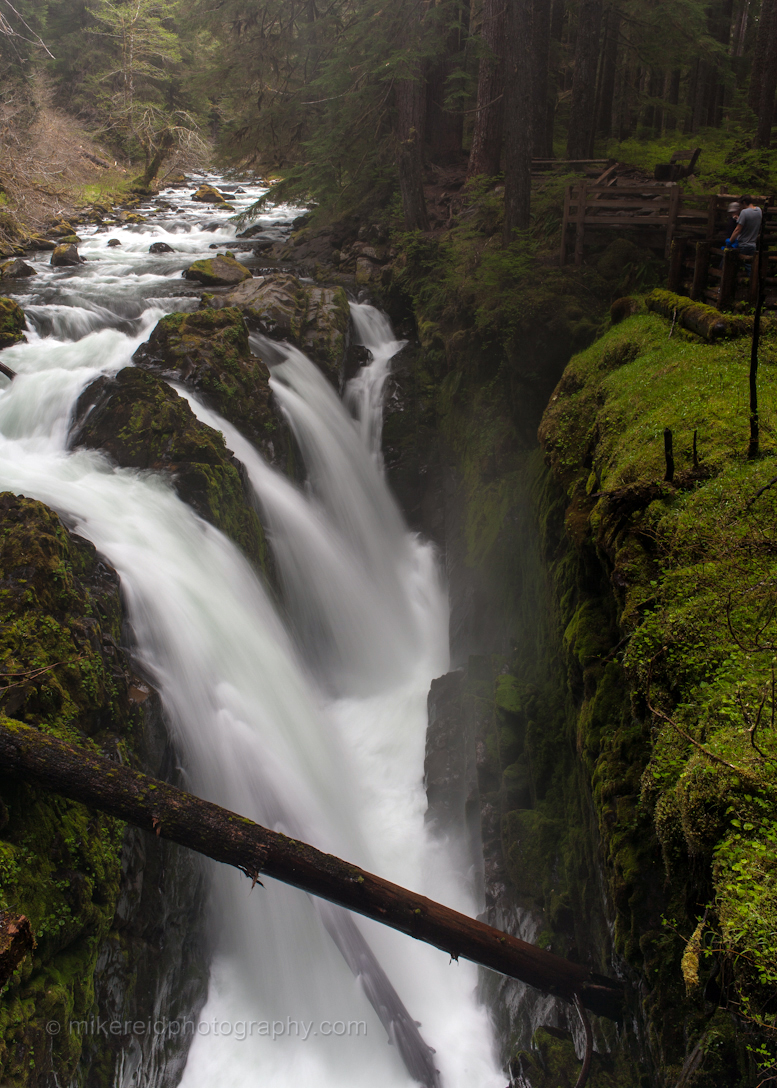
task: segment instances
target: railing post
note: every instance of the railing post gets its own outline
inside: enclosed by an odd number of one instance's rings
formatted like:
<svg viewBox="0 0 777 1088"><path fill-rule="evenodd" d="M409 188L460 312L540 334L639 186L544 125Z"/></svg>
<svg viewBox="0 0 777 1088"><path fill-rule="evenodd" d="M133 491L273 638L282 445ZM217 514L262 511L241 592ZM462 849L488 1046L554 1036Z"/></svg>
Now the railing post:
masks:
<svg viewBox="0 0 777 1088"><path fill-rule="evenodd" d="M587 183L581 182L578 188L578 203L576 223L575 249L574 260L576 266L582 265L583 257L584 229L584 224L587 201Z"/></svg>
<svg viewBox="0 0 777 1088"><path fill-rule="evenodd" d="M681 285L683 265L684 257L687 243L686 239L673 239L671 246L670 266L669 273L668 286L669 290L678 293Z"/></svg>
<svg viewBox="0 0 777 1088"><path fill-rule="evenodd" d="M572 187L567 185L565 192L562 226L559 263L563 266L566 262L566 251L567 233L569 221Z"/></svg>
<svg viewBox="0 0 777 1088"><path fill-rule="evenodd" d="M723 259L721 280L717 308L721 310L728 309L733 302L736 289L736 283L738 267L738 256L735 250L726 247L723 252Z"/></svg>
<svg viewBox="0 0 777 1088"><path fill-rule="evenodd" d="M711 242L696 242L693 278L690 295L691 299L695 301L702 300L707 283L707 278L710 256Z"/></svg>
<svg viewBox="0 0 777 1088"><path fill-rule="evenodd" d="M666 239L665 248L665 258L669 258L670 254L670 248L672 241L679 211L681 192L679 186L675 183L672 187L670 193Z"/></svg>

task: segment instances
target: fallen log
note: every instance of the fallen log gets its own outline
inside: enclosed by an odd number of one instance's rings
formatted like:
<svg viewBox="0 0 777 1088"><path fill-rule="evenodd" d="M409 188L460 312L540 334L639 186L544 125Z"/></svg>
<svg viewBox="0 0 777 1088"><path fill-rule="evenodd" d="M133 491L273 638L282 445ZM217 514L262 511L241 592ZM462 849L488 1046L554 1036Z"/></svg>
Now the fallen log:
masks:
<svg viewBox="0 0 777 1088"><path fill-rule="evenodd" d="M708 341L713 342L723 338L735 338L749 331L747 319L741 317L724 314L714 308L664 289L655 289L646 298L647 309L672 320L676 318L678 324Z"/></svg>
<svg viewBox="0 0 777 1088"><path fill-rule="evenodd" d="M69 798L91 806L242 871L256 884L261 873L292 885L442 949L454 959L462 957L573 1003L577 997L587 1009L612 1019L620 1019L623 996L622 984L428 899L297 840L265 828L248 819L81 748L75 748L39 730L7 718L0 718L0 769Z"/></svg>
<svg viewBox="0 0 777 1088"><path fill-rule="evenodd" d="M13 380L16 376L16 372L11 368L1 362L0 363L0 372L10 380Z"/></svg>

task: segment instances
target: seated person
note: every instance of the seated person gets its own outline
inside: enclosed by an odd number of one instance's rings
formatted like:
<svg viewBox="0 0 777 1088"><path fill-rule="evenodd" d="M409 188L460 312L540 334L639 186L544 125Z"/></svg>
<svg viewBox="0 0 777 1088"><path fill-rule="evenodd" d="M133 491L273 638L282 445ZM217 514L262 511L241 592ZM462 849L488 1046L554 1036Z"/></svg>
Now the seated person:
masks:
<svg viewBox="0 0 777 1088"><path fill-rule="evenodd" d="M762 210L754 205L752 197L748 196L742 196L741 201L742 209L739 214L738 222L729 239L727 239L726 245L737 249L741 253L749 256L755 254L761 226Z"/></svg>

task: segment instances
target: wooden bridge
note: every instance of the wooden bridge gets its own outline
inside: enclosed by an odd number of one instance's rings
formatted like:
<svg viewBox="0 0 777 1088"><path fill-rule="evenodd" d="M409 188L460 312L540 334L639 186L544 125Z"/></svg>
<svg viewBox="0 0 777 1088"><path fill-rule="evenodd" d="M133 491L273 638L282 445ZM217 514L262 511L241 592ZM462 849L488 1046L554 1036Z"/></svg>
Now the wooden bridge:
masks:
<svg viewBox="0 0 777 1088"><path fill-rule="evenodd" d="M764 248L773 252L760 254L756 260L722 248L726 238L727 206L739 196L725 193L701 195L685 193L676 183L618 181L617 186L603 178L592 184L585 181L566 187L559 262L566 264L572 242L574 263L581 266L587 241L589 245L606 243L606 235L598 232L633 234L646 247L661 250L670 263L668 282L669 289L724 310L737 304L752 304L757 296L758 273L761 268L766 284L766 306L777 309L777 207L767 206ZM754 197L758 205L765 207L767 197Z"/></svg>

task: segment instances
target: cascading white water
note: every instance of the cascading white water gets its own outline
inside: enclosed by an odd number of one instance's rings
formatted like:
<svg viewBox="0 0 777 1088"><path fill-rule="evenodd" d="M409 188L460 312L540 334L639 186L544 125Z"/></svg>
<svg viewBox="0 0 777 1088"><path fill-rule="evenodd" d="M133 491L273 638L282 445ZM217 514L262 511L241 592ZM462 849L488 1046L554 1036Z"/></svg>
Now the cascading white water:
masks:
<svg viewBox="0 0 777 1088"><path fill-rule="evenodd" d="M194 791L271 826L300 836L395 881L471 913L477 908L456 865L424 831L423 763L428 683L447 668L447 612L433 551L407 533L378 467L381 392L397 345L386 320L369 307L354 307L358 332L374 358L347 390L354 422L318 370L296 350L283 348L271 380L305 457L310 487L303 492L275 473L232 427L189 398L200 418L221 429L248 471L269 529L289 612L290 636L252 571L233 545L178 500L170 486L152 474L113 469L98 453L66 451L67 426L75 399L88 380L123 367L178 290L180 266L207 251L213 232L189 230L184 237L155 222L120 233L124 251L119 259L96 234L82 248L90 263L66 276L67 302L57 294L57 275L47 271L29 296L41 334L3 355L20 376L0 394L0 484L69 514L119 572L142 659L158 685ZM214 866L213 917L217 935L209 995L182 1080L183 1088L290 1088L302 1079L310 1088L407 1087L409 1076L341 953L347 932L333 908L319 909L306 895L271 881L254 888L232 870ZM445 1088L501 1088L503 1080L493 1061L488 1016L475 1000L476 968L361 919L360 928L435 1055ZM160 238L191 247L155 272L148 271L147 243ZM88 336L66 308L70 301L95 318ZM122 302L116 266L122 279L137 271ZM264 1034L249 1024L281 1025ZM343 1035L325 1026L343 1024Z"/></svg>

